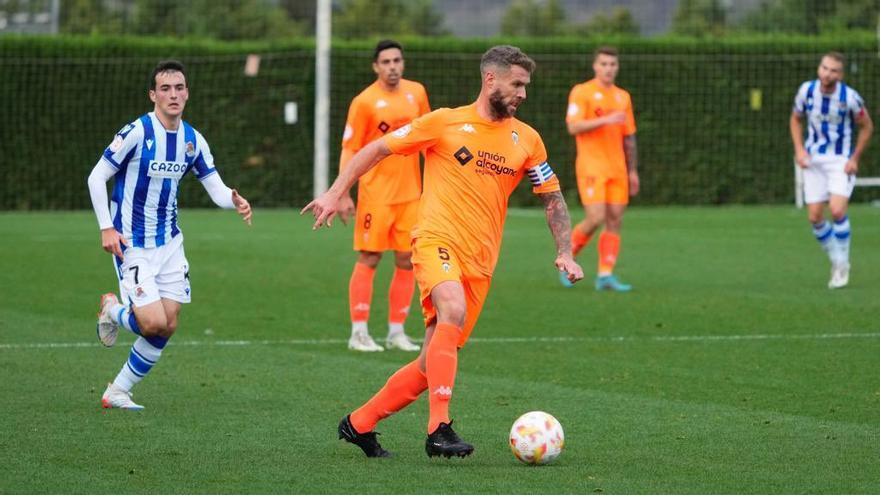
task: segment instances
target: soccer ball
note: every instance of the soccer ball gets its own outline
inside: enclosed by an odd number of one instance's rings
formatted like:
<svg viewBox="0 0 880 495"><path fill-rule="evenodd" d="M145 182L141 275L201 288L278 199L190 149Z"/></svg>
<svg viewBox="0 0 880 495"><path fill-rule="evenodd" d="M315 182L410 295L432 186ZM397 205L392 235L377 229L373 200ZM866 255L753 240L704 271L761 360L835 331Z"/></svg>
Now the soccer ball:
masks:
<svg viewBox="0 0 880 495"><path fill-rule="evenodd" d="M510 432L510 447L516 458L527 464L539 465L553 462L561 453L564 446L564 433L561 425L556 418L546 412L538 411L533 411L524 414L515 421Z"/></svg>

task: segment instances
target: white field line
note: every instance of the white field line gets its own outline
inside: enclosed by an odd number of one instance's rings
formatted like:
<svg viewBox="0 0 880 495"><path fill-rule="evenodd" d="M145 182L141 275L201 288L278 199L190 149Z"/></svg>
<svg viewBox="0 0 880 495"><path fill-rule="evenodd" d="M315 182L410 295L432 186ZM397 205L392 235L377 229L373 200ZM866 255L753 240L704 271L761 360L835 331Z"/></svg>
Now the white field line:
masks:
<svg viewBox="0 0 880 495"><path fill-rule="evenodd" d="M708 335L684 335L585 337L476 337L469 339L468 343L489 344L550 343L581 342L609 343L620 342L727 342L731 341L792 340L868 339L880 338L880 332L862 333L783 334ZM347 343L348 339L290 339L288 340L197 340L171 341L168 345L197 347L204 346L218 346L235 347L276 345L305 346L341 345ZM94 348L103 346L96 342L56 342L54 343L0 343L0 350L68 348Z"/></svg>

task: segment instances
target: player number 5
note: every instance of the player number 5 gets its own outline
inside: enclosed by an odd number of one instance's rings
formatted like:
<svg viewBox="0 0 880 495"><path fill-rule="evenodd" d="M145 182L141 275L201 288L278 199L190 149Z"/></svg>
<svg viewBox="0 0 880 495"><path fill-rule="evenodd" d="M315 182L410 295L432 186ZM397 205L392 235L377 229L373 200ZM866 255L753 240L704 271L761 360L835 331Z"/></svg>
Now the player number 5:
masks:
<svg viewBox="0 0 880 495"><path fill-rule="evenodd" d="M449 261L450 259L450 255L447 249L447 248L442 247L438 247L438 256L441 260L445 261Z"/></svg>

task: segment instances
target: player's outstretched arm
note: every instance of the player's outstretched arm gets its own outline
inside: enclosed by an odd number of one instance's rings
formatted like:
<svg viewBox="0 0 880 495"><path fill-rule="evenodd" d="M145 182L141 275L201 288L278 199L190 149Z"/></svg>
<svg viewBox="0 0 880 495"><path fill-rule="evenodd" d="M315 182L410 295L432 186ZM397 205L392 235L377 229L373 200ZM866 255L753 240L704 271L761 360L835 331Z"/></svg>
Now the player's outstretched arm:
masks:
<svg viewBox="0 0 880 495"><path fill-rule="evenodd" d="M237 191L227 187L220 177L218 173L212 173L200 181L206 190L214 203L218 206L225 209L236 209L246 223L251 226L252 220L252 210L247 200L243 197L239 195Z"/></svg>
<svg viewBox="0 0 880 495"><path fill-rule="evenodd" d="M247 224L250 225L252 224L252 217L253 213L249 202L234 189L232 189L232 201L238 213Z"/></svg>
<svg viewBox="0 0 880 495"><path fill-rule="evenodd" d="M544 204L546 219L557 248L557 256L555 262L556 267L561 271L565 272L570 282L575 283L583 278L583 269L573 260L571 242L571 223L567 206L561 191L550 192L538 194Z"/></svg>
<svg viewBox="0 0 880 495"><path fill-rule="evenodd" d="M351 159L345 169L336 179L328 191L312 201L301 210L301 215L311 211L315 218L313 230L325 225L330 228L333 219L340 211L341 204L340 200L360 177L367 172L381 160L390 155L391 151L382 139L377 139L358 151Z"/></svg>
<svg viewBox="0 0 880 495"><path fill-rule="evenodd" d="M113 225L108 205L108 198L106 186L106 182L118 172L102 159L94 167L87 180L92 203L101 231L101 239L102 247L105 251L115 255L121 259L123 258L122 247L126 242L121 233L117 231Z"/></svg>

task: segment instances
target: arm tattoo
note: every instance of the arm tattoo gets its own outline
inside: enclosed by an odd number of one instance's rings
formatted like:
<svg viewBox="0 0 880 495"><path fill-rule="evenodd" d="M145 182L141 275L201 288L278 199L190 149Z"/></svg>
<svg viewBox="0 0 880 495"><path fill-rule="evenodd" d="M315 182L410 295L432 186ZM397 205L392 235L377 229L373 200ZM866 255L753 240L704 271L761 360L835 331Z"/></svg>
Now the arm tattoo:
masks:
<svg viewBox="0 0 880 495"><path fill-rule="evenodd" d="M561 191L539 194L545 208L546 219L552 235L556 244L558 254L571 253L571 223L569 214L566 203Z"/></svg>
<svg viewBox="0 0 880 495"><path fill-rule="evenodd" d="M635 135L624 136L624 149L627 171L630 172L637 172L638 168L637 146Z"/></svg>

